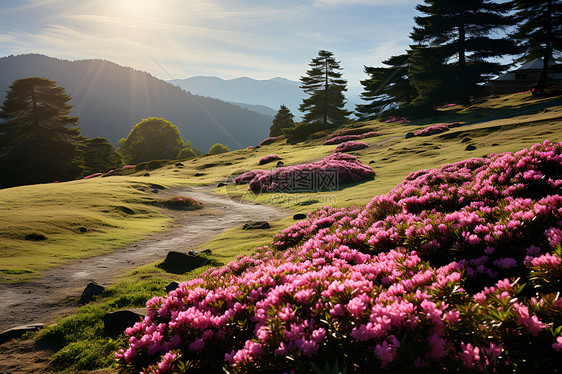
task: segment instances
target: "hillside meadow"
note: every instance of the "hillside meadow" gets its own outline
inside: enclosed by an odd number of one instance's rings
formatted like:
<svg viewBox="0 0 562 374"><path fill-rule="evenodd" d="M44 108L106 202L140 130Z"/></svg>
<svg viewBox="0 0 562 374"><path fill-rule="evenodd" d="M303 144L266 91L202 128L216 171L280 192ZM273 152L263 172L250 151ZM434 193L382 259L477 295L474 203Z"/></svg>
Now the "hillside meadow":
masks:
<svg viewBox="0 0 562 374"><path fill-rule="evenodd" d="M247 190L247 185L233 185L232 178L250 170L275 168L275 163L259 166L259 160L269 155L277 155L286 166L318 161L331 154L336 146L322 144L330 132L317 133L308 141L294 145L287 145L284 139L279 139L268 145L185 161L180 165L174 162L153 170L120 169L107 176L63 183L19 187L0 191L0 281L9 283L27 281L40 276L42 271L76 259L107 253L113 249L168 228L171 220L155 203L159 197L150 190L163 187L216 185L221 182L229 182L224 186L214 188L214 192L234 199L289 208L295 213L310 213L327 205L336 208L366 205L376 196L388 193L413 171L436 168L470 158L517 151L548 140L554 143L562 141L562 109L561 98L533 100L523 93L490 99L469 108L446 107L440 117L414 120L406 124L373 121L350 124L346 128L377 132L377 136L361 139L369 147L350 153L375 171L374 179L352 185L342 186L335 190L306 193L255 193ZM80 308L76 315L62 319L38 333L36 339L57 341L61 348L53 357L51 369L77 371L110 366L113 362L112 351L126 347L123 340L103 336L103 325L100 319L104 312L127 307L141 307L153 296L165 296L163 289L168 281L191 279L211 267L207 267L182 275L166 274L156 262L119 276L118 282L94 304ZM292 217L272 223L271 229L255 232L235 228L224 232L200 248L212 250L211 258L215 266L225 265L240 255L252 255L258 247L270 244L274 235L294 223ZM407 133L414 133L435 124L456 122L466 124L434 135L405 137ZM245 362L232 355L229 362ZM415 271L422 271L421 263L415 262ZM246 347L247 354L252 354L252 347ZM449 269L447 274L452 276L454 269ZM508 292L516 292L511 285Z"/></svg>

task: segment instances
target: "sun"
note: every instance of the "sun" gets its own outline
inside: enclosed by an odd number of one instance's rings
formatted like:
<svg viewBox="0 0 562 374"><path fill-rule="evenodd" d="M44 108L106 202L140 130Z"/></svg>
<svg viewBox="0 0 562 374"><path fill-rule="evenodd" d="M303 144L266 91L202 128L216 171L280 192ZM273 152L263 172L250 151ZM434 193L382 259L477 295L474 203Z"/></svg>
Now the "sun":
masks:
<svg viewBox="0 0 562 374"><path fill-rule="evenodd" d="M162 14L164 1L156 0L121 0L117 1L111 1L110 10L114 17L122 18L139 21L145 21L158 19L161 14Z"/></svg>

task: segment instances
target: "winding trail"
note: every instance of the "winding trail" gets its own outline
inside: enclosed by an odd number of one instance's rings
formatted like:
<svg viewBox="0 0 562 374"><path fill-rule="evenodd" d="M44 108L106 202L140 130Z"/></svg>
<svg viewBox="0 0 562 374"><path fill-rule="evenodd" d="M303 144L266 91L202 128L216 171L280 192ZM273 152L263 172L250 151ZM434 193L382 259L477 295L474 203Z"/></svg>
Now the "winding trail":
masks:
<svg viewBox="0 0 562 374"><path fill-rule="evenodd" d="M44 276L32 282L17 284L0 284L0 331L24 324L43 323L55 316L73 313L78 305L76 300L80 297L82 291L89 282L94 281L103 285L109 285L116 277L133 268L163 259L170 250L186 252L208 241L223 231L250 221L259 221L276 220L288 216L290 212L268 206L233 201L226 197L211 193L208 187L176 188L160 191L160 195L184 195L192 197L204 203L204 208L196 211L167 211L173 219L171 228L164 232L155 234L141 241L116 249L110 254L79 260L44 272Z"/></svg>

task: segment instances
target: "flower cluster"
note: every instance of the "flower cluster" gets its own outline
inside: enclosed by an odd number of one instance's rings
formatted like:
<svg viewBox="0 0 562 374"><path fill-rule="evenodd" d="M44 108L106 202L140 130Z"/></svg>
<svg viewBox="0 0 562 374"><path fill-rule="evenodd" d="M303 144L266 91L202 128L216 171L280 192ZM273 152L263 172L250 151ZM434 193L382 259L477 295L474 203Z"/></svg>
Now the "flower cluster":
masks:
<svg viewBox="0 0 562 374"><path fill-rule="evenodd" d="M263 157L259 160L259 165L261 165L275 161L282 159L277 155L268 155Z"/></svg>
<svg viewBox="0 0 562 374"><path fill-rule="evenodd" d="M438 123L440 124L435 124L414 132L414 136L428 136L441 133L449 130L449 124L447 123Z"/></svg>
<svg viewBox="0 0 562 374"><path fill-rule="evenodd" d="M95 174L91 174L87 176L83 177L83 179L88 179L96 177L101 175L104 173L93 173Z"/></svg>
<svg viewBox="0 0 562 374"><path fill-rule="evenodd" d="M370 137L379 136L380 134L379 132L371 131L360 134L352 135L347 135L337 136L330 138L323 142L323 145L333 145L340 144L345 142L358 140Z"/></svg>
<svg viewBox="0 0 562 374"><path fill-rule="evenodd" d="M147 302L148 316L127 331L129 345L115 354L125 372L169 373L189 361L193 372L221 372L223 368L232 373L289 372L312 372L312 366L338 365L338 370L356 373L372 371L407 372L554 372L562 366L562 301L560 297L562 224L562 145L546 142L518 152L471 159L434 169L414 172L387 194L375 197L367 206L340 209L325 207L279 233L270 247L260 248L255 255L241 257L223 267L209 270L200 277L183 283L166 297L156 297Z"/></svg>
<svg viewBox="0 0 562 374"><path fill-rule="evenodd" d="M410 120L406 117L399 117L391 116L384 121L387 123L396 123L405 124L410 123Z"/></svg>
<svg viewBox="0 0 562 374"><path fill-rule="evenodd" d="M283 135L279 135L281 136L274 137L270 137L265 139L258 144L259 147L271 144L277 140L282 138L285 136Z"/></svg>
<svg viewBox="0 0 562 374"><path fill-rule="evenodd" d="M368 144L361 142L353 141L350 141L339 144L334 150L335 153L339 152L343 153L348 152L364 149L368 147Z"/></svg>
<svg viewBox="0 0 562 374"><path fill-rule="evenodd" d="M249 183L249 189L254 191L271 192L281 191L288 192L295 192L301 190L300 186L307 188L316 188L323 189L319 182L330 180L331 184L324 186L328 189L335 189L340 185L363 181L374 177L375 173L370 167L359 162L355 156L349 155L342 153L335 153L319 161L311 163L285 167L281 167L270 171L258 170L254 170L246 172L235 179L235 184L240 184Z"/></svg>

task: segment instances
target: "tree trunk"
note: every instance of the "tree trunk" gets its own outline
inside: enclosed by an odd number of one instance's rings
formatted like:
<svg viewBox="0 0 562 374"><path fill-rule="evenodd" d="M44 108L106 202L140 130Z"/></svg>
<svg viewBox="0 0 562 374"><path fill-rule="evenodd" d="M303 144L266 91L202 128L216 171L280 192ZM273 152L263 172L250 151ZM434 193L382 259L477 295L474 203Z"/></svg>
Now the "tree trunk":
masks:
<svg viewBox="0 0 562 374"><path fill-rule="evenodd" d="M466 71L466 57L465 44L466 34L464 22L459 25L459 38L458 42L459 50L459 82L461 86L461 95L460 100L462 105L465 106L470 104L470 98L468 94L466 94L466 90L468 86L467 82Z"/></svg>
<svg viewBox="0 0 562 374"><path fill-rule="evenodd" d="M328 74L328 60L326 57L325 62L325 80L324 101L324 113L323 124L323 128L327 128L328 126L328 89L329 85Z"/></svg>
<svg viewBox="0 0 562 374"><path fill-rule="evenodd" d="M542 96L547 82L548 74L548 69L549 61L551 53L552 25L552 0L548 0L547 12L546 19L546 25L545 23L546 31L545 46L543 58L543 66L540 75L539 79L536 86L532 91L533 96Z"/></svg>

